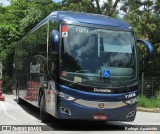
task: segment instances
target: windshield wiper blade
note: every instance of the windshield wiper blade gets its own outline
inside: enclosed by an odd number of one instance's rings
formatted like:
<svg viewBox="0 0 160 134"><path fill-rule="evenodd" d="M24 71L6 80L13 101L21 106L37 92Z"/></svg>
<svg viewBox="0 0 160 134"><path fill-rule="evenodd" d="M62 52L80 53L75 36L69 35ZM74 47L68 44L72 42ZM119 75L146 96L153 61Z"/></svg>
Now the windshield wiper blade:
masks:
<svg viewBox="0 0 160 134"><path fill-rule="evenodd" d="M82 85L83 82L95 82L99 83L97 81L91 80L84 80L80 82L74 82L69 84L69 87L73 87L75 85Z"/></svg>
<svg viewBox="0 0 160 134"><path fill-rule="evenodd" d="M112 79L112 83L114 83L118 84L118 85L123 87L129 90L131 89L126 85L122 83L119 81L113 81Z"/></svg>
<svg viewBox="0 0 160 134"><path fill-rule="evenodd" d="M112 78L98 77L102 80L106 80L110 82L110 84L118 84L119 86L123 86L122 87L127 89L130 90L130 89L127 85L120 81L120 79L116 78L116 80L110 79ZM137 84L132 84L135 85Z"/></svg>
<svg viewBox="0 0 160 134"><path fill-rule="evenodd" d="M123 83L118 80L117 81L113 81L111 82L116 83L125 88L128 90L130 90L129 86L127 86L127 85ZM138 85L138 82L133 83L135 84L130 84L130 86L133 85L131 86L135 85Z"/></svg>

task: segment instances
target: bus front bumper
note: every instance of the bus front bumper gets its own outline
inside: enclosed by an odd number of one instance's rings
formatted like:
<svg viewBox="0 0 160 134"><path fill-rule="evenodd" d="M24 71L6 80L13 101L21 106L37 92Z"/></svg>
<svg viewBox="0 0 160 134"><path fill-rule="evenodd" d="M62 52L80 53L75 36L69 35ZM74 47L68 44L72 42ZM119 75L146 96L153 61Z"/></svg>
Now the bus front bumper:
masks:
<svg viewBox="0 0 160 134"><path fill-rule="evenodd" d="M81 120L85 120L110 121L134 121L136 114L136 109L137 105L136 101L134 104L127 104L123 102L106 102L88 101L83 100L75 101L69 101L59 97L58 98L57 113L57 117L55 118L62 119L70 119Z"/></svg>

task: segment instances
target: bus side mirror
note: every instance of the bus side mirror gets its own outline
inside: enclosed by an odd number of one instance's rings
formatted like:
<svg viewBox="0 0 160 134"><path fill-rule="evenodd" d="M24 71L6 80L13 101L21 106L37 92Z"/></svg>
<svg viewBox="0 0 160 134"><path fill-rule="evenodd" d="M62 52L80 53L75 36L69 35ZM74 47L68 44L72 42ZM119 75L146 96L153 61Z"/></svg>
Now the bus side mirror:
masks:
<svg viewBox="0 0 160 134"><path fill-rule="evenodd" d="M152 63L153 62L154 52L154 48L152 44L146 40L142 39L138 39L137 42L144 45L146 47L147 51L147 57L146 58L148 63Z"/></svg>
<svg viewBox="0 0 160 134"><path fill-rule="evenodd" d="M53 52L58 53L59 52L59 48L60 38L59 31L55 30L54 29L52 34L53 48Z"/></svg>

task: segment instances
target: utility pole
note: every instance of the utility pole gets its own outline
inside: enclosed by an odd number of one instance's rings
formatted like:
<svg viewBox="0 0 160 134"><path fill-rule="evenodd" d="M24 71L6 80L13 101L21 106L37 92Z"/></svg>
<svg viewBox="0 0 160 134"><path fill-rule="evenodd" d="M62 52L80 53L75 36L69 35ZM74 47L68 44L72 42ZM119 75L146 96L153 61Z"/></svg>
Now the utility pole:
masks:
<svg viewBox="0 0 160 134"><path fill-rule="evenodd" d="M144 70L142 73L142 84L141 95L143 95L144 91Z"/></svg>
<svg viewBox="0 0 160 134"><path fill-rule="evenodd" d="M1 80L2 78L2 62L0 62L0 101L4 101L5 100L5 96L2 96L2 85L3 81Z"/></svg>
<svg viewBox="0 0 160 134"><path fill-rule="evenodd" d="M2 79L2 71L3 67L2 62L0 62L0 79Z"/></svg>

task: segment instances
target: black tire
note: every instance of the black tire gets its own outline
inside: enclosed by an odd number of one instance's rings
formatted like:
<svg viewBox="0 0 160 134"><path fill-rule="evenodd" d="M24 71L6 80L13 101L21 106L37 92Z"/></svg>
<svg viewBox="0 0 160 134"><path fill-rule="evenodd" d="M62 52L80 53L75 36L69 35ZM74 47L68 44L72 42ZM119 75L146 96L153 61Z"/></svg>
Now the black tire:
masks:
<svg viewBox="0 0 160 134"><path fill-rule="evenodd" d="M46 107L45 100L45 95L44 92L41 99L40 110L40 118L42 122L48 122L49 118L48 116L49 116L45 111Z"/></svg>
<svg viewBox="0 0 160 134"><path fill-rule="evenodd" d="M18 84L16 87L16 98L17 104L24 104L24 101L19 97L19 93Z"/></svg>

